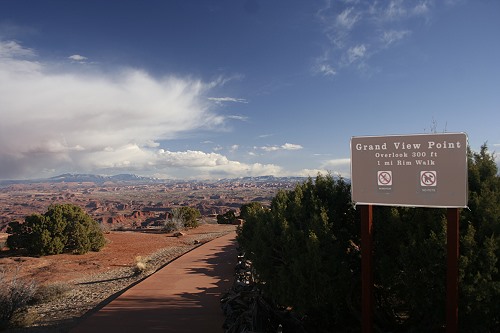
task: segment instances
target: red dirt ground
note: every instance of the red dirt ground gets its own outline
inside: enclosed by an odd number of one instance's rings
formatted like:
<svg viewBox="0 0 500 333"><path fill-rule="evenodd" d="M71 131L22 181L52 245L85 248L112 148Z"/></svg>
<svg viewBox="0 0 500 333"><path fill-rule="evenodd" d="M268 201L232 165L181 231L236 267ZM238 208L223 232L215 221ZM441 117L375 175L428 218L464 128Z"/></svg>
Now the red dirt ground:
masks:
<svg viewBox="0 0 500 333"><path fill-rule="evenodd" d="M48 284L73 280L89 274L93 274L121 267L130 267L134 265L137 257L145 257L165 248L192 244L196 235L226 231L232 227L227 225L205 224L197 228L186 231L186 235L178 238L171 234L133 231L114 231L104 235L108 242L100 252L91 252L83 255L63 254L41 257L42 258L20 256L14 255L5 250L0 251L0 272L4 269L7 273L7 279L17 272L17 277L22 278L33 279L41 284ZM0 245L4 242L7 234L0 234Z"/></svg>

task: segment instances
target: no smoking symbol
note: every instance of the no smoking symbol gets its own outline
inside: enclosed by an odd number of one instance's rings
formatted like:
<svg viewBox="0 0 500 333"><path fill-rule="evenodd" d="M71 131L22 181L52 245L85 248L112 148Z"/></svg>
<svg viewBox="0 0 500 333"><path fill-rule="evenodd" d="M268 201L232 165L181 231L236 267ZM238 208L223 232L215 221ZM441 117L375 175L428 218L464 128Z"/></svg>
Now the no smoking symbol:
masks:
<svg viewBox="0 0 500 333"><path fill-rule="evenodd" d="M391 186L392 184L392 171L378 171L377 174L378 185L381 186Z"/></svg>
<svg viewBox="0 0 500 333"><path fill-rule="evenodd" d="M421 171L420 174L420 180L421 186L436 186L437 184L437 178L436 171Z"/></svg>

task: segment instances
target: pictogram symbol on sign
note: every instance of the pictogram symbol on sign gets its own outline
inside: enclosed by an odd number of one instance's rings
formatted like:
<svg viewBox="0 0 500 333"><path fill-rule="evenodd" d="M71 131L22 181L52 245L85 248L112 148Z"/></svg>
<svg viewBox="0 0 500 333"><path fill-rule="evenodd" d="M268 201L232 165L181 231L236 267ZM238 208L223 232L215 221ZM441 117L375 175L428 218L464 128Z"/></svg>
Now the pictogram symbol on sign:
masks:
<svg viewBox="0 0 500 333"><path fill-rule="evenodd" d="M377 177L378 185L381 186L392 186L392 171L378 171L377 173Z"/></svg>
<svg viewBox="0 0 500 333"><path fill-rule="evenodd" d="M421 171L420 174L420 182L421 186L436 186L437 184L437 172L435 171Z"/></svg>

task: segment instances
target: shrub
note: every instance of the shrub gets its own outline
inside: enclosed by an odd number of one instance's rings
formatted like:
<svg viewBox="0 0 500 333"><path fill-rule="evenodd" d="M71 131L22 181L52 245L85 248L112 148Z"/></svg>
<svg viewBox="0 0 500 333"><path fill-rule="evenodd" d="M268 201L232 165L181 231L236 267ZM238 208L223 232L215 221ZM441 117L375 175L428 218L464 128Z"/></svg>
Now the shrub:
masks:
<svg viewBox="0 0 500 333"><path fill-rule="evenodd" d="M0 328L8 327L14 316L24 310L27 304L32 300L37 288L35 281L26 281L17 277L17 271L11 281L6 281L6 271L3 269L0 273L0 284L3 288L0 288Z"/></svg>
<svg viewBox="0 0 500 333"><path fill-rule="evenodd" d="M174 209L173 209L171 214L169 218L167 214L167 218L165 221L163 228L166 232L174 232L180 230L184 228L184 223L182 218L180 209L176 208Z"/></svg>
<svg viewBox="0 0 500 333"><path fill-rule="evenodd" d="M185 227L188 228L195 228L199 226L198 219L199 217L200 219L201 214L199 210L195 208L184 206L179 208L181 218Z"/></svg>
<svg viewBox="0 0 500 333"><path fill-rule="evenodd" d="M263 205L259 202L252 202L247 204L243 204L240 209L240 218L245 219L247 219L258 211L260 211L264 209Z"/></svg>
<svg viewBox="0 0 500 333"><path fill-rule="evenodd" d="M174 219L170 219L166 221L165 222L163 226L163 230L167 232L174 232L180 230L182 226L182 224L177 221L173 220Z"/></svg>
<svg viewBox="0 0 500 333"><path fill-rule="evenodd" d="M270 209L246 209L246 223L238 228L238 241L257 272L264 291L277 304L294 309L304 316L315 331L359 331L360 298L360 218L351 205L350 184L340 179L319 175L316 179L297 185L293 191L279 191L273 200ZM446 210L432 208L378 207L374 208L374 246L375 324L381 331L404 332L441 332L445 324L446 278ZM500 332L500 192L500 179L494 158L484 145L479 153L469 152L468 161L469 187L469 209L461 210L460 221L459 304L459 327L466 332Z"/></svg>
<svg viewBox="0 0 500 333"><path fill-rule="evenodd" d="M145 272L147 268L147 264L145 260L141 257L139 256L135 258L135 264L133 270L135 275L139 275L144 273Z"/></svg>
<svg viewBox="0 0 500 333"><path fill-rule="evenodd" d="M164 225L164 231L171 232L180 230L184 228L195 228L199 226L198 219L201 215L199 210L191 207L183 206L184 207L177 208L172 210L171 217L167 219Z"/></svg>
<svg viewBox="0 0 500 333"><path fill-rule="evenodd" d="M47 303L56 300L60 298L64 295L71 290L71 286L66 283L61 282L57 283L39 286L33 296L32 303L37 304Z"/></svg>
<svg viewBox="0 0 500 333"><path fill-rule="evenodd" d="M226 214L218 215L217 216L217 223L220 224L231 224L235 222L237 218L234 210L230 210L225 213Z"/></svg>
<svg viewBox="0 0 500 333"><path fill-rule="evenodd" d="M44 255L57 254L64 252L71 252L77 254L82 254L91 251L98 251L104 246L105 242L104 236L99 224L95 221L79 207L71 204L59 204L49 206L48 210L44 215L34 214L26 217L24 223L14 222L9 223L7 231L10 234L7 240L7 244L12 250L21 249L26 249L29 254L42 256Z"/></svg>
<svg viewBox="0 0 500 333"><path fill-rule="evenodd" d="M355 244L359 244L359 222L350 201L350 186L342 179L335 180L331 175L324 177L319 175L314 182L311 178L303 184L298 184L293 192L280 191L272 201L270 210L256 207L247 212L246 221L238 230L238 241L252 262L265 291L276 304L286 307L290 306L296 311L307 318L309 323L317 328L330 329L337 327L349 327L356 324L356 315L351 310L359 292L360 283L359 252Z"/></svg>

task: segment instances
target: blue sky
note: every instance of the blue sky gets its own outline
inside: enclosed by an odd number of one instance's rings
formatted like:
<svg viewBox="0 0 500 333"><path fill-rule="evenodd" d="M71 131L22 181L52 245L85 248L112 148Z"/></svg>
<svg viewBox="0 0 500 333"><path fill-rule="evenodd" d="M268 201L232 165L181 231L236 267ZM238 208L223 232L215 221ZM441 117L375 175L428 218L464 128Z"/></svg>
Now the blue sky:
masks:
<svg viewBox="0 0 500 333"><path fill-rule="evenodd" d="M492 152L500 148L500 2L492 0L409 0L375 1L349 0L276 1L262 0L186 0L156 1L122 0L48 1L0 0L0 179L48 177L67 172L106 174L130 173L167 178L221 178L264 175L289 176L314 176L319 172L329 172L349 177L350 140L352 136L407 134L439 132L467 132L471 149L477 151L485 141Z"/></svg>

